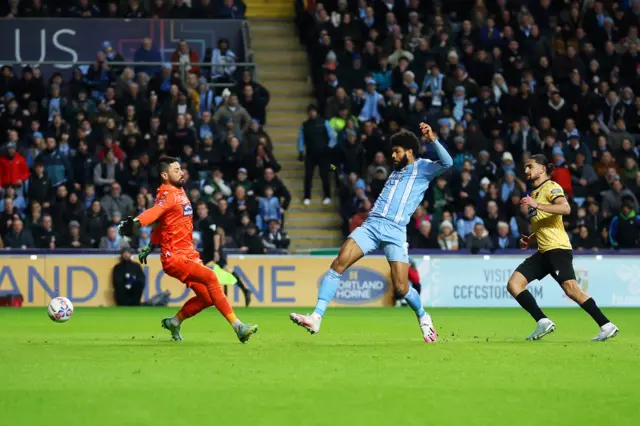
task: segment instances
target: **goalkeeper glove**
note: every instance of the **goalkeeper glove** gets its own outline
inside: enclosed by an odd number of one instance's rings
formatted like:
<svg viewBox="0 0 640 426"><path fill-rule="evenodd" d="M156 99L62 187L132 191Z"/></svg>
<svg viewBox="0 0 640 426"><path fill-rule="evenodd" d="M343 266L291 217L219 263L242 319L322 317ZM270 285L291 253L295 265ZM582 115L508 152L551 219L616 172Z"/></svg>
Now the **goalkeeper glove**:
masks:
<svg viewBox="0 0 640 426"><path fill-rule="evenodd" d="M141 264L147 264L147 259L148 255L153 251L154 245L150 244L145 247L141 249L139 253L138 258Z"/></svg>
<svg viewBox="0 0 640 426"><path fill-rule="evenodd" d="M118 230L120 235L124 237L129 237L133 235L134 229L134 224L136 221L133 217L129 216L129 217L118 224Z"/></svg>

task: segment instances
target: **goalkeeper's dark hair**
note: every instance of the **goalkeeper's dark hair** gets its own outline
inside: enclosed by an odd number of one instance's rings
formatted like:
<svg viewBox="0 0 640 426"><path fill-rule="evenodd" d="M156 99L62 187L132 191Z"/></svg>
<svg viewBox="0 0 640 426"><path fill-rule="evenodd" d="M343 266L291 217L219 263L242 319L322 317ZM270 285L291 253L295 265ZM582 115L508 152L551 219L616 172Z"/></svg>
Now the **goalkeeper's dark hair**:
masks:
<svg viewBox="0 0 640 426"><path fill-rule="evenodd" d="M172 157L163 157L159 159L158 166L158 173L160 174L167 171L170 167L170 165L178 161L176 158Z"/></svg>
<svg viewBox="0 0 640 426"><path fill-rule="evenodd" d="M530 157L536 162L536 163L541 165L545 168L546 174L550 176L554 169L554 166L544 154L536 154Z"/></svg>
<svg viewBox="0 0 640 426"><path fill-rule="evenodd" d="M415 157L418 157L419 153L420 146L420 142L417 136L413 132L403 130L393 135L390 140L392 147L396 146L401 147L405 150L412 150Z"/></svg>

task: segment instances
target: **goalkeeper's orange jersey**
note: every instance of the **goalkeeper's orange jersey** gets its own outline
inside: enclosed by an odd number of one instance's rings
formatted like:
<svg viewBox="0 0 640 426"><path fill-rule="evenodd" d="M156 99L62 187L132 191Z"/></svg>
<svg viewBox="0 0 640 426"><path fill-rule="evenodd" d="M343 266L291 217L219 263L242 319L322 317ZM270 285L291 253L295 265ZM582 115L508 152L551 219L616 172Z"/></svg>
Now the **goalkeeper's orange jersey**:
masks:
<svg viewBox="0 0 640 426"><path fill-rule="evenodd" d="M190 202L183 189L164 184L158 188L154 206L140 214L137 218L142 226L148 226L157 221L157 225L152 234L151 239L152 244L161 245L161 259L178 254L199 256L193 245L193 210Z"/></svg>

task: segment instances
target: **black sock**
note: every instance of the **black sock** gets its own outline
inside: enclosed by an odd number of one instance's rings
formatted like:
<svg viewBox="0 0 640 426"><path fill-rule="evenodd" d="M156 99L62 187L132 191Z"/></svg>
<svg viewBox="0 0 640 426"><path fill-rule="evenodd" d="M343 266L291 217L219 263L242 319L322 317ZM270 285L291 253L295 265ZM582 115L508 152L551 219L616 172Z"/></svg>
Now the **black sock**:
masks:
<svg viewBox="0 0 640 426"><path fill-rule="evenodd" d="M232 275L236 278L237 282L237 286L242 289L242 290L244 293L247 289L246 285L243 282L236 272L232 272Z"/></svg>
<svg viewBox="0 0 640 426"><path fill-rule="evenodd" d="M606 316L605 316L597 305L593 298L589 297L581 306L597 323L601 327L606 324L610 322Z"/></svg>
<svg viewBox="0 0 640 426"><path fill-rule="evenodd" d="M529 291L525 289L515 298L520 305L531 315L536 322L544 318L547 318L538 305L534 297Z"/></svg>

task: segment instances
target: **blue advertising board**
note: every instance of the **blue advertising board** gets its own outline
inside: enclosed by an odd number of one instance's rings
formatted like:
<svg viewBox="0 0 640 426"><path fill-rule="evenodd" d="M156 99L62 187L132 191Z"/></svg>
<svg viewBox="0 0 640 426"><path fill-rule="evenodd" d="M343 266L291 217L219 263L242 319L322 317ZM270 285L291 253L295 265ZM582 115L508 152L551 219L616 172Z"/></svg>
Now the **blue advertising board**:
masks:
<svg viewBox="0 0 640 426"><path fill-rule="evenodd" d="M506 286L510 275L527 256L515 256L442 256L432 255L430 256L413 257L421 277L423 305L429 307L515 307L518 305L508 292ZM595 299L600 306L613 307L640 307L640 259L634 256L616 256L590 255L588 256L575 256L573 262L577 280L581 288ZM542 307L567 307L576 306L574 302L568 299L558 284L549 276L541 281L536 281L530 284L529 289Z"/></svg>
<svg viewBox="0 0 640 426"><path fill-rule="evenodd" d="M231 50L236 53L238 62L244 61L244 46L242 32L242 20L178 20L144 19L127 20L113 19L57 19L31 19L3 20L0 26L0 64L18 63L31 65L46 61L60 61L68 64L42 65L43 72L60 71L69 70L72 66L67 62L94 61L105 40L128 61L132 60L137 49L141 46L143 38L150 37L153 41L153 46L160 51L163 61L168 61L182 38L186 40L203 61L206 49L216 47L220 38L228 38Z"/></svg>

